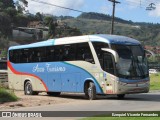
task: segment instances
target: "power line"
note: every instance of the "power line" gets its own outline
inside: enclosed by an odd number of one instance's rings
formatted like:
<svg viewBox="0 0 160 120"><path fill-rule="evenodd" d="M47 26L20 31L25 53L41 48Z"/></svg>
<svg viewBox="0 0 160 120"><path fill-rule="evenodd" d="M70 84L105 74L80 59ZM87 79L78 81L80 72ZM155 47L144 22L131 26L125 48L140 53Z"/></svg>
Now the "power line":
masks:
<svg viewBox="0 0 160 120"><path fill-rule="evenodd" d="M31 1L44 4L52 6L61 8L73 11L83 13L85 12L78 10L74 9L61 6L53 4L47 2L36 0L31 0Z"/></svg>
<svg viewBox="0 0 160 120"><path fill-rule="evenodd" d="M114 19L115 15L114 17L115 13L115 4L117 3L121 3L115 0L107 0L113 3L113 7L112 16L112 22L111 26L112 24L111 29L111 34L113 34L114 30Z"/></svg>
<svg viewBox="0 0 160 120"><path fill-rule="evenodd" d="M139 1L126 1L126 2L123 2L123 4L127 4L132 6L143 6L144 7L148 6L150 3L155 3L155 4L158 4L158 2L153 0L143 1L142 0ZM160 2L160 1L159 2Z"/></svg>

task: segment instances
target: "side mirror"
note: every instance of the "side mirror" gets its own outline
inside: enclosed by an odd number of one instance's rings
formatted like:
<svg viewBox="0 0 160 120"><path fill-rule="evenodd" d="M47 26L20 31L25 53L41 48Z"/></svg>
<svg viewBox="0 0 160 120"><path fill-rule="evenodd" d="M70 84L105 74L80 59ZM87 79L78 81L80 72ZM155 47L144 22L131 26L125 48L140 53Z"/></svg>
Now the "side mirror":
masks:
<svg viewBox="0 0 160 120"><path fill-rule="evenodd" d="M106 51L110 53L114 56L115 62L118 63L119 61L119 56L117 52L111 49L105 48L101 48L101 50Z"/></svg>

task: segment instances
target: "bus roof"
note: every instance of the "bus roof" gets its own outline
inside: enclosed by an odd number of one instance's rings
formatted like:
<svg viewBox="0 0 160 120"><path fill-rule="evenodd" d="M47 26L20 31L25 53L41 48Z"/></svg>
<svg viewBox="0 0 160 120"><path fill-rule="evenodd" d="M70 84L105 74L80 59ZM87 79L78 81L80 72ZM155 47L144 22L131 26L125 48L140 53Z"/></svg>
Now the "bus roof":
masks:
<svg viewBox="0 0 160 120"><path fill-rule="evenodd" d="M102 42L110 44L114 44L129 45L139 45L140 43L140 42L134 39L128 37L116 35L99 34L95 35L87 35L81 36L67 37L54 39L50 39L46 41L38 42L30 44L24 45L14 46L9 48L9 50L14 49L28 48L37 47L47 46L60 45L64 44L79 43L93 41L98 42Z"/></svg>

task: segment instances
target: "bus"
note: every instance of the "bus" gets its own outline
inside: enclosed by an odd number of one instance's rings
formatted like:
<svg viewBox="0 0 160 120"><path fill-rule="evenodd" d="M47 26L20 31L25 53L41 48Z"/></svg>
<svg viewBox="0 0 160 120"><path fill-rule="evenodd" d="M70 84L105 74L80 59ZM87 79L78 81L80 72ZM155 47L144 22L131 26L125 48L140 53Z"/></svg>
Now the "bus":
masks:
<svg viewBox="0 0 160 120"><path fill-rule="evenodd" d="M48 95L58 96L61 92L84 93L85 97L91 100L96 99L96 95L117 95L118 98L124 98L125 94L142 93L147 93L149 90L149 76L147 60L145 56L145 52L140 42L134 39L128 37L122 36L102 34L95 35L87 35L81 36L52 39L45 41L24 45L10 47L8 51L8 56L9 88L19 90L24 90L24 95L38 95L39 92L47 92Z"/></svg>

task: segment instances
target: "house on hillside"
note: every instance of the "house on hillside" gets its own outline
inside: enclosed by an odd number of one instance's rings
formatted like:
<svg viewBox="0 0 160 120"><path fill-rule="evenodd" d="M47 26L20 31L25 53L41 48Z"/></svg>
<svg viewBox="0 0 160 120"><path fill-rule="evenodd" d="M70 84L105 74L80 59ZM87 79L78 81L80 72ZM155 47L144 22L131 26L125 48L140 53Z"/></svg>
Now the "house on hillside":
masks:
<svg viewBox="0 0 160 120"><path fill-rule="evenodd" d="M43 22L44 21L34 21L30 22L27 26L29 28L44 28L45 26Z"/></svg>
<svg viewBox="0 0 160 120"><path fill-rule="evenodd" d="M66 29L67 27L67 23L62 21L59 17L57 20L57 28L60 29Z"/></svg>
<svg viewBox="0 0 160 120"><path fill-rule="evenodd" d="M142 28L138 25L134 25L136 26L132 26L130 27L140 29Z"/></svg>
<svg viewBox="0 0 160 120"><path fill-rule="evenodd" d="M13 29L12 34L12 40L19 43L23 44L24 43L36 42L37 41L46 40L48 37L48 32L49 28L44 25L43 21L33 21L29 23L28 23L27 27L18 27Z"/></svg>

